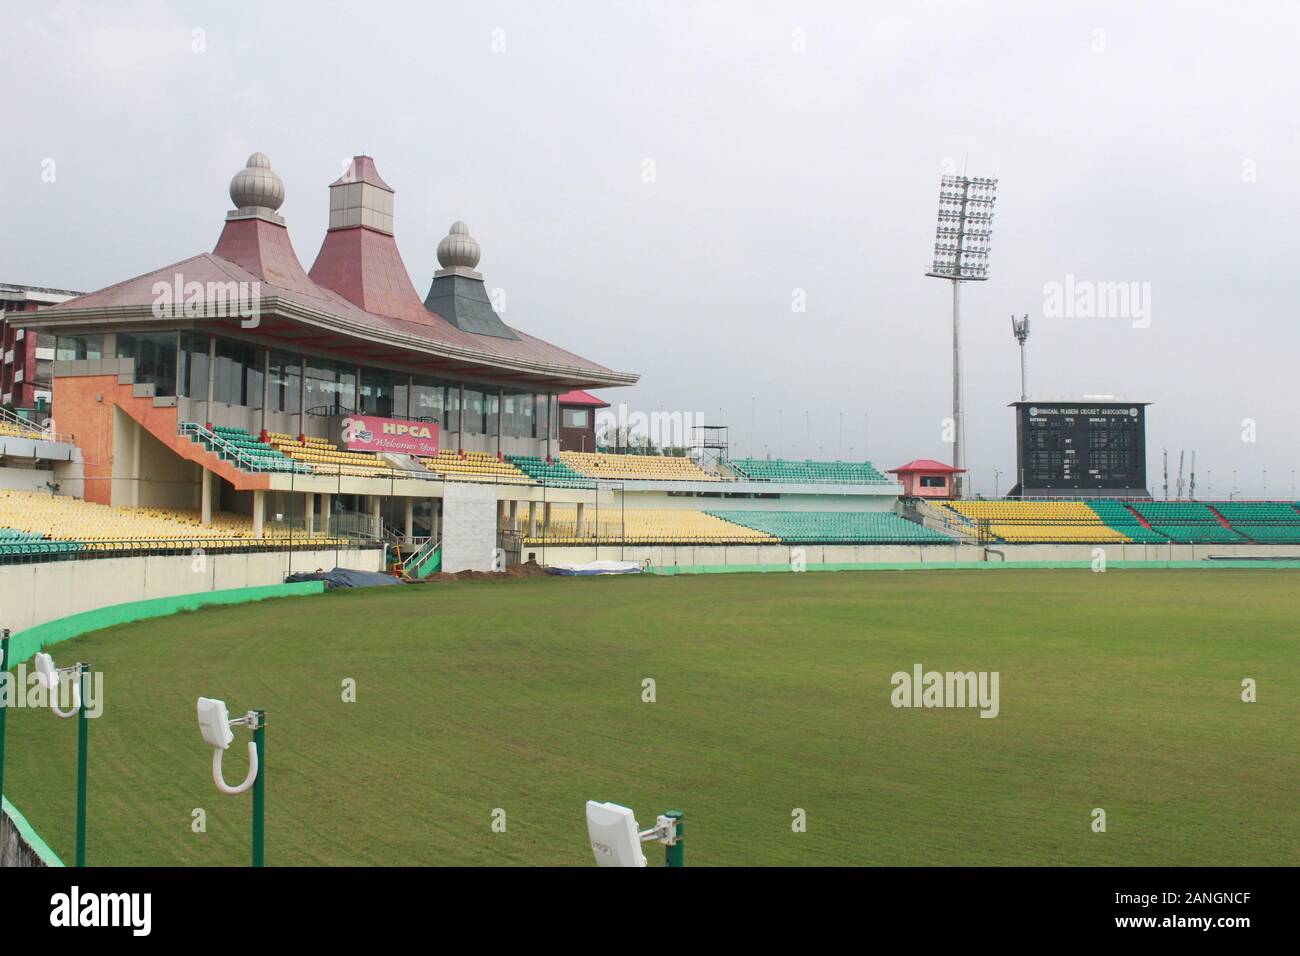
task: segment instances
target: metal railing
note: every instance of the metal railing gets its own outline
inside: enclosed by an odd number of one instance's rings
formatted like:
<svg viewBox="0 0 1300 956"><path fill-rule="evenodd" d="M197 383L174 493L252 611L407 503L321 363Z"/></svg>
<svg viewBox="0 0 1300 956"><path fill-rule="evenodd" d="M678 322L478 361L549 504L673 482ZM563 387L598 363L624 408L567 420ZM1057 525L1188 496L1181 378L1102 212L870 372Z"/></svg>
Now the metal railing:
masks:
<svg viewBox="0 0 1300 956"><path fill-rule="evenodd" d="M417 576L419 571L432 555L436 553L442 541L429 537L424 539L415 539L419 544L416 551L403 561L402 568L408 575Z"/></svg>
<svg viewBox="0 0 1300 956"><path fill-rule="evenodd" d="M349 416L355 414L354 410L340 403L334 403L316 406L305 410L305 414L317 417L332 417Z"/></svg>
<svg viewBox="0 0 1300 956"><path fill-rule="evenodd" d="M203 426L193 422L179 422L178 433L199 441L217 452L220 457L233 461L243 470L258 473L284 473L313 474L304 464L287 457L279 458L267 458L250 454L235 445L229 440Z"/></svg>
<svg viewBox="0 0 1300 956"><path fill-rule="evenodd" d="M103 558L192 555L329 550L344 547L352 549L367 549L383 547L381 542L365 539L345 538L341 536L295 536L291 541L288 537L240 538L197 537L156 539L126 539L107 541L58 541L45 539L19 542L0 542L0 565L33 563L63 560L85 560Z"/></svg>
<svg viewBox="0 0 1300 956"><path fill-rule="evenodd" d="M38 440L67 443L74 443L74 435L57 433L49 427L39 425L0 406L0 423L8 424L27 433L23 436Z"/></svg>
<svg viewBox="0 0 1300 956"><path fill-rule="evenodd" d="M497 536L497 546L504 554L506 567L520 564L524 536L522 532L507 530L499 530Z"/></svg>
<svg viewBox="0 0 1300 956"><path fill-rule="evenodd" d="M533 485L549 488L590 491L598 481L674 483L705 482L720 488L744 483L775 485L819 484L849 486L889 486L897 483L889 479L862 480L730 477L711 474L706 478L659 477L655 476L604 478L580 474L572 478L541 478L530 476L522 466L513 465L523 473L520 477L472 474L450 470L440 472L427 465L423 471L374 466L378 474L358 475L349 472L363 470L363 466L338 465L331 471L327 466L305 462L288 455L279 459L268 459L249 454L218 434L195 422L181 422L178 427L180 433L204 442L246 471L271 474L291 472L321 478L361 478L367 480L471 481L507 485ZM342 406L319 406L307 413L324 415L330 409L349 411Z"/></svg>
<svg viewBox="0 0 1300 956"><path fill-rule="evenodd" d="M366 512L338 510L328 516L329 530L334 536L370 540L377 540L373 534L373 516Z"/></svg>

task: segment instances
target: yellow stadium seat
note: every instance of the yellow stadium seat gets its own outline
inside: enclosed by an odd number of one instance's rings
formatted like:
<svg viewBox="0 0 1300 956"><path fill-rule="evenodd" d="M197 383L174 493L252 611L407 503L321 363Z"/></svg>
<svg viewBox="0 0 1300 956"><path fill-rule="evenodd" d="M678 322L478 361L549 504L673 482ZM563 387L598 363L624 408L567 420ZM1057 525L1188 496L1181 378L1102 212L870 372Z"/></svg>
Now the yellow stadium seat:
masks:
<svg viewBox="0 0 1300 956"><path fill-rule="evenodd" d="M204 527L198 510L151 507L133 508L116 508L71 497L24 491L0 490L0 528L42 534L54 540L83 542L89 545L130 541L149 541L164 549L167 541L176 541L178 550L194 539L219 539L232 546L264 546L270 543L287 543L288 531L269 523L264 526L263 539L254 538L251 516L214 511L212 525ZM332 546L340 541L318 534L311 537L311 543ZM292 536L295 544L306 543L307 537L303 530L295 529Z"/></svg>
<svg viewBox="0 0 1300 956"><path fill-rule="evenodd" d="M437 456L419 459L426 467L448 479L485 481L510 484L534 484L533 480L524 472L509 462L499 460L495 455L484 452L466 451L463 456L453 449L440 449Z"/></svg>
<svg viewBox="0 0 1300 956"><path fill-rule="evenodd" d="M578 532L575 505L552 505L551 523L547 529L540 529L537 537L525 537L524 544L568 545L591 544L598 540L603 543L646 544L756 544L777 542L778 538L764 532L732 523L703 512L683 509L650 510L646 509L613 509L608 513L599 513L592 505L585 506L582 534Z"/></svg>
<svg viewBox="0 0 1300 956"><path fill-rule="evenodd" d="M688 458L667 456L610 454L578 452L561 452L560 459L573 470L589 477L613 480L670 480L719 481L719 477L704 470Z"/></svg>
<svg viewBox="0 0 1300 956"><path fill-rule="evenodd" d="M1086 503L1077 501L991 501L969 500L947 502L946 507L969 523L973 532L984 527L988 533L1007 542L1022 543L1120 543L1131 541L1129 537L1105 524Z"/></svg>

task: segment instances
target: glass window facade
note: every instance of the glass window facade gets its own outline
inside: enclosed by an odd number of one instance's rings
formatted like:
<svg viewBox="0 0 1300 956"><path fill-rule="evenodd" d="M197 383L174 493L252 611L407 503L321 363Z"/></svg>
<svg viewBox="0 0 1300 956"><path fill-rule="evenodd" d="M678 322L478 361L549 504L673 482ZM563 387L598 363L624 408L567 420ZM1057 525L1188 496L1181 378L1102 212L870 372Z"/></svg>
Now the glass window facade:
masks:
<svg viewBox="0 0 1300 956"><path fill-rule="evenodd" d="M301 389L301 363L298 355L273 349L270 356L270 377L268 410L275 413L296 414L300 411Z"/></svg>
<svg viewBox="0 0 1300 956"><path fill-rule="evenodd" d="M215 359L210 362L209 347L214 340L210 333L186 330L157 333L116 333L115 355L136 361L136 381L153 383L159 396L180 394L195 401L207 401L210 363L214 402L259 409L265 399L268 412L295 416L302 412L331 415L359 413L437 422L445 435L460 432L495 437L499 428L504 437L545 439L555 436L561 423L554 395L524 390L465 385L464 390L458 382L312 357L281 349L265 350L261 345L215 336ZM57 337L56 360L69 361L103 357L103 335ZM588 411L565 412L563 425L580 427L590 420Z"/></svg>
<svg viewBox="0 0 1300 956"><path fill-rule="evenodd" d="M449 385L446 391L445 420L443 424L445 430L459 432L461 428L461 396L460 385Z"/></svg>
<svg viewBox="0 0 1300 956"><path fill-rule="evenodd" d="M534 437L537 397L531 392L508 392L504 396L504 435L512 437Z"/></svg>
<svg viewBox="0 0 1300 956"><path fill-rule="evenodd" d="M153 384L156 396L175 396L177 384L178 331L156 333L118 333L116 352L118 358L130 358L134 360L135 367L134 382L141 384Z"/></svg>
<svg viewBox="0 0 1300 956"><path fill-rule="evenodd" d="M415 376L408 415L414 419L429 419L439 422L445 430L450 426L444 420L447 398L447 388L445 384L429 379Z"/></svg>
<svg viewBox="0 0 1300 956"><path fill-rule="evenodd" d="M361 371L361 385L360 392L361 402L360 413L385 417L406 417L406 394L407 374L385 370L364 368Z"/></svg>
<svg viewBox="0 0 1300 956"><path fill-rule="evenodd" d="M248 343L218 338L216 345L216 357L213 369L213 398L214 402L257 408L262 407L264 373L263 368L263 349Z"/></svg>
<svg viewBox="0 0 1300 956"><path fill-rule="evenodd" d="M31 382L38 388L48 389L52 387L53 371L53 360L37 358L35 374Z"/></svg>
<svg viewBox="0 0 1300 956"><path fill-rule="evenodd" d="M535 437L542 438L548 437L548 431L550 423L550 413L551 397L548 393L536 396L536 408Z"/></svg>
<svg viewBox="0 0 1300 956"><path fill-rule="evenodd" d="M393 404L396 416L409 418L413 417L410 411L410 403L411 399L409 386L410 376L404 373L393 373L395 377L393 388Z"/></svg>
<svg viewBox="0 0 1300 956"><path fill-rule="evenodd" d="M464 406L462 413L463 430L467 433L474 434L484 434L484 420L485 398L484 394L481 390L467 386L464 391Z"/></svg>
<svg viewBox="0 0 1300 956"><path fill-rule="evenodd" d="M307 370L305 410L309 412L318 409L332 408L334 414L345 414L355 411L356 391L356 367L333 362L323 359L307 357Z"/></svg>
<svg viewBox="0 0 1300 956"><path fill-rule="evenodd" d="M59 336L56 340L56 352L55 357L57 361L96 360L103 358L103 335L82 335L80 336Z"/></svg>
<svg viewBox="0 0 1300 956"><path fill-rule="evenodd" d="M199 401L207 401L207 393L209 346L210 337L206 334L183 332L182 337L182 365L180 378L183 395Z"/></svg>

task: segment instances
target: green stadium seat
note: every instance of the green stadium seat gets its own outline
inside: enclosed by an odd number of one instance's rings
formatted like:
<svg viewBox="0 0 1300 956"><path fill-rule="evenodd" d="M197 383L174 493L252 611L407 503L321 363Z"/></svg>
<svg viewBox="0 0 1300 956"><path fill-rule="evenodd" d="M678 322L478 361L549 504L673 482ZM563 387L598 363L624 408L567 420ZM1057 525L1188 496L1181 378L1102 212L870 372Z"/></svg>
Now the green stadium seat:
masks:
<svg viewBox="0 0 1300 956"><path fill-rule="evenodd" d="M505 455L507 460L530 478L554 487L587 488L594 488L594 481L582 475L557 458L548 463L545 459L537 456L513 455Z"/></svg>
<svg viewBox="0 0 1300 956"><path fill-rule="evenodd" d="M1157 544L1168 543L1169 538L1158 531L1143 526L1136 515L1121 501L1089 501L1088 505L1105 524L1137 543Z"/></svg>
<svg viewBox="0 0 1300 956"><path fill-rule="evenodd" d="M1158 502L1134 502L1131 507L1153 526L1161 524L1181 527L1200 524L1217 524L1222 527L1217 515L1205 503L1188 501L1162 501Z"/></svg>
<svg viewBox="0 0 1300 956"><path fill-rule="evenodd" d="M79 542L71 541L54 541L41 534L0 527L0 559L17 559L29 560L35 558L50 559L71 556L82 550L83 545Z"/></svg>
<svg viewBox="0 0 1300 956"><path fill-rule="evenodd" d="M726 464L740 476L756 480L804 483L891 484L891 480L879 471L869 462L814 461L808 460L800 462L777 459L740 458L728 460Z"/></svg>
<svg viewBox="0 0 1300 956"><path fill-rule="evenodd" d="M1186 544L1207 543L1247 543L1246 539L1236 532L1217 523L1208 523L1186 524L1153 524L1153 528L1173 542Z"/></svg>
<svg viewBox="0 0 1300 956"><path fill-rule="evenodd" d="M307 463L296 461L243 429L227 426L215 426L210 430L216 441L202 434L200 427L194 423L181 423L181 430L223 460L229 461L246 470L302 474L315 474L314 470ZM248 459L255 465L254 469L247 469Z"/></svg>
<svg viewBox="0 0 1300 956"><path fill-rule="evenodd" d="M1214 503L1214 508L1235 527L1242 525L1291 525L1300 524L1300 513L1293 504L1285 502L1229 501Z"/></svg>

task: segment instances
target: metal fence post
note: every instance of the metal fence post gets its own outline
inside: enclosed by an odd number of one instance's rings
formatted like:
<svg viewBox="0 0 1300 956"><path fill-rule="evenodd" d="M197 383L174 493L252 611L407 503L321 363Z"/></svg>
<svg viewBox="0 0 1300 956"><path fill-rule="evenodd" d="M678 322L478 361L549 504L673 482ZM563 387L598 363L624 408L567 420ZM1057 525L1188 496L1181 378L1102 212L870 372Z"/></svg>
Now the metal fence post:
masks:
<svg viewBox="0 0 1300 956"><path fill-rule="evenodd" d="M266 774L265 755L265 710L257 710L257 725L254 731L254 740L258 761L258 769L253 788L252 832L252 866L263 868L265 859L265 778Z"/></svg>
<svg viewBox="0 0 1300 956"><path fill-rule="evenodd" d="M13 685L7 676L0 677L7 685L4 699L0 701L0 806L2 806L5 757L5 737L6 719L9 701L12 696ZM0 676L7 670L10 663L9 658L10 632L9 628L0 628Z"/></svg>
<svg viewBox="0 0 1300 956"><path fill-rule="evenodd" d="M84 867L86 858L86 827L88 771L88 735L87 694L89 687L90 665L83 662L78 665L78 679L80 687L80 704L78 716L77 810L76 829L76 867Z"/></svg>
<svg viewBox="0 0 1300 956"><path fill-rule="evenodd" d="M680 810L670 810L665 812L665 816L675 820L675 843L665 846L665 867L684 867L684 813Z"/></svg>

